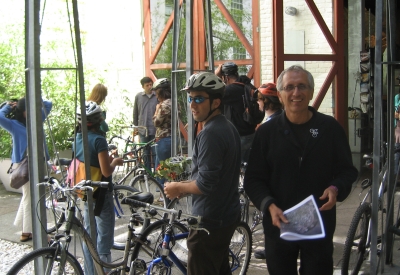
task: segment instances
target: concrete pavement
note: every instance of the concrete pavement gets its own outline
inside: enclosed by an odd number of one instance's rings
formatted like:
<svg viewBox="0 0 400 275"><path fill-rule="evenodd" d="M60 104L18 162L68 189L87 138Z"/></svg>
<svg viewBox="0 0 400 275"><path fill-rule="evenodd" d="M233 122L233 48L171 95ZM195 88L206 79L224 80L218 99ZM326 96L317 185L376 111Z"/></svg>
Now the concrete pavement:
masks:
<svg viewBox="0 0 400 275"><path fill-rule="evenodd" d="M340 269L343 247L349 226L354 213L359 204L360 182L366 176L363 172L364 176L359 177L361 180L354 184L353 190L347 199L343 202L337 204L337 224L334 239L334 260L335 270L334 274L341 274ZM16 214L21 196L21 194L7 191L1 183L0 186L0 225L0 239L18 243L21 233L20 229L13 226L13 222ZM395 266L385 266L383 274L400 274L400 252L398 251L400 240L397 240L394 249L394 256ZM264 260L259 260L252 257L252 258L248 274L254 275L263 274L268 274ZM253 251L263 247L263 235L261 225L253 234ZM30 241L25 243L32 245L32 241Z"/></svg>

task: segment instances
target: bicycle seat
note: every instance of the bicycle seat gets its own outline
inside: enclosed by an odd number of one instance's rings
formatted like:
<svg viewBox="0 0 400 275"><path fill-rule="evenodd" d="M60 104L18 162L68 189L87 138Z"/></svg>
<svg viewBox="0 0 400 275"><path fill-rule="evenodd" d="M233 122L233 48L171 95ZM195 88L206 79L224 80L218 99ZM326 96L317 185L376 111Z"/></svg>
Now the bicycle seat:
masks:
<svg viewBox="0 0 400 275"><path fill-rule="evenodd" d="M152 204L154 200L154 197L152 193L146 192L135 192L137 193L133 193L133 194L126 197L127 198L143 202L143 203L147 203ZM120 202L123 204L127 204L133 207L137 207L135 205L130 203L131 202L126 202L126 200L124 199Z"/></svg>
<svg viewBox="0 0 400 275"><path fill-rule="evenodd" d="M69 166L72 161L71 159L59 158L61 159L56 159L55 164L55 165L60 166L60 165Z"/></svg>

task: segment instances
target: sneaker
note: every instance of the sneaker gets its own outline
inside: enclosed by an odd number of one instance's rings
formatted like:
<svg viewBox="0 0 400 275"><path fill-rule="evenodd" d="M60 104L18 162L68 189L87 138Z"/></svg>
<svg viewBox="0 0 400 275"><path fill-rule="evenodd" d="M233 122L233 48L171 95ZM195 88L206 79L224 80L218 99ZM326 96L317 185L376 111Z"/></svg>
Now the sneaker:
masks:
<svg viewBox="0 0 400 275"><path fill-rule="evenodd" d="M257 259L266 259L266 257L265 250L256 250L254 253L254 257Z"/></svg>

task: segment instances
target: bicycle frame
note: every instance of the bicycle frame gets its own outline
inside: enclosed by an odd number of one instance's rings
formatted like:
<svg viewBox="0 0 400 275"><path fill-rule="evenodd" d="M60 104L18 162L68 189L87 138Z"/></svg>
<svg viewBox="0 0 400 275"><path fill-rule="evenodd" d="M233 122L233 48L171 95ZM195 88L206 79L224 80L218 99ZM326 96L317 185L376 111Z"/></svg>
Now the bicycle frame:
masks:
<svg viewBox="0 0 400 275"><path fill-rule="evenodd" d="M148 268L147 273L149 275L151 274L152 267L156 264L163 262L167 267L171 267L170 263L165 259L169 258L183 274L187 275L187 269L182 263L176 255L171 249L169 245L171 238L171 231L169 227L164 237L162 246L159 248L161 252L161 256L157 258L152 261ZM229 248L229 255L233 258L234 262L231 267L231 271L236 270L240 265L239 260ZM183 240L188 238L189 232L185 232L174 235L174 240Z"/></svg>

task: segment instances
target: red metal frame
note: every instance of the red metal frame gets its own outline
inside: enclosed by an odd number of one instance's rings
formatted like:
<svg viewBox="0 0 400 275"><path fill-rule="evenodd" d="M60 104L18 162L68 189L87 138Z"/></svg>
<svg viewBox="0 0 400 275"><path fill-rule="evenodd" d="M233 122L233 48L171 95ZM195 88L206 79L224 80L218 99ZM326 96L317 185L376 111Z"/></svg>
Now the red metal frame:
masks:
<svg viewBox="0 0 400 275"><path fill-rule="evenodd" d="M283 4L281 0L273 0L273 10L275 11L273 16L274 22L274 45L273 49L275 58L274 61L274 78L276 79L284 68L284 61L332 61L332 66L323 84L317 94L312 106L318 109L331 84L333 84L333 88L335 101L334 111L334 116L343 127L347 129L348 120L347 115L347 99L346 86L347 80L345 76L346 69L345 67L344 44L344 37L343 33L344 25L343 19L344 15L343 8L343 0L332 0L333 4L334 27L333 36L327 26L313 0L304 0L309 8L332 50L332 54L284 54L284 47L283 8Z"/></svg>

